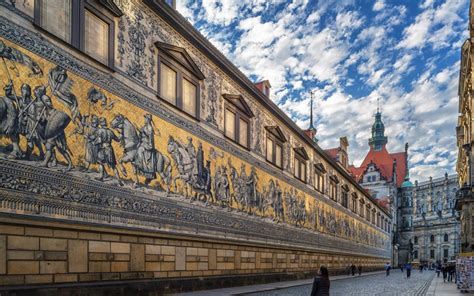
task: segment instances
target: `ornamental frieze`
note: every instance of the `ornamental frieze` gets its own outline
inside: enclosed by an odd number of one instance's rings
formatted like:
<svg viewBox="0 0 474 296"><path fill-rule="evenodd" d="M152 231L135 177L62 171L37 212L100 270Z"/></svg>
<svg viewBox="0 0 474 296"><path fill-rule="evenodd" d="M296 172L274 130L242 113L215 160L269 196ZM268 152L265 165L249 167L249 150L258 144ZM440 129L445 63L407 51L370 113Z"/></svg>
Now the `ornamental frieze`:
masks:
<svg viewBox="0 0 474 296"><path fill-rule="evenodd" d="M387 234L346 212L339 210L303 185L224 140L208 132L198 124L169 110L166 105L138 93L109 75L105 74L82 62L38 36L12 23L4 18L0 18L1 86L4 92L0 98L0 158L0 179L2 210L8 212L19 203L22 197L29 196L26 210L36 208L41 202L44 209L54 208L54 201L60 201L64 208L73 207L63 215L74 219L89 206L102 213L108 210L117 211L135 221L143 221L149 225L200 225L206 229L264 238L286 238L297 243L327 247L342 245L349 251L356 241L360 250L372 254L387 255L389 247ZM124 45L132 55L125 73L132 78L143 81L150 73L150 67L143 67L144 52L151 49L139 45L148 31L140 29L141 23L134 20L135 32L127 31L137 42L133 45ZM208 90L208 102L212 101L221 91ZM98 220L112 219L105 214L98 214ZM207 122L213 126L217 121L211 117ZM219 108L215 101L208 110ZM261 143L254 142L255 149L260 150ZM264 130L261 126L255 126L256 132ZM180 207L176 200L186 204Z"/></svg>

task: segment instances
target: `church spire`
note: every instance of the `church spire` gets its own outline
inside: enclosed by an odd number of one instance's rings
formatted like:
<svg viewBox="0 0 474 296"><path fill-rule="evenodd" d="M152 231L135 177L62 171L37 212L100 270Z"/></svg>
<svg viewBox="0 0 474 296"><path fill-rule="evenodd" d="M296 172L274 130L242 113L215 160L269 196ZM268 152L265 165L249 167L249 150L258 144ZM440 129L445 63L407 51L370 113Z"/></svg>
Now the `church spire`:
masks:
<svg viewBox="0 0 474 296"><path fill-rule="evenodd" d="M313 123L313 91L311 91L310 96L311 94L310 103L310 124L309 129L312 130L316 130Z"/></svg>
<svg viewBox="0 0 474 296"><path fill-rule="evenodd" d="M407 142L405 145L405 162L406 168L405 177L404 181L401 186L403 188L410 188L414 186L410 180L408 162L408 148L409 146Z"/></svg>
<svg viewBox="0 0 474 296"><path fill-rule="evenodd" d="M375 115L375 120L372 126L372 136L369 140L369 144L372 150L373 149L379 151L387 144L387 138L384 133L385 129L384 125L381 118L382 114L380 111L380 102L378 98L377 107L377 111Z"/></svg>
<svg viewBox="0 0 474 296"><path fill-rule="evenodd" d="M313 117L313 91L311 91L310 94L310 121L309 126L307 130L305 130L306 135L312 140L315 142L318 142L318 140L316 137L317 130L314 126Z"/></svg>

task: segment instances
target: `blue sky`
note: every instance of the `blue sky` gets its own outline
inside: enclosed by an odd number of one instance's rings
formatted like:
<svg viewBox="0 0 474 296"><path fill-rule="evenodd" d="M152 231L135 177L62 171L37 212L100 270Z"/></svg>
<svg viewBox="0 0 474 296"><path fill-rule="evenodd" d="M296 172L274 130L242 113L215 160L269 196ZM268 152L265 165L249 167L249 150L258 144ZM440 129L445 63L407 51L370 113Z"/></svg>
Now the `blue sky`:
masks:
<svg viewBox="0 0 474 296"><path fill-rule="evenodd" d="M368 137L379 97L388 138L388 148L390 152L403 151L405 142L410 144L409 157L412 179L422 180L431 176L435 177L454 172L457 153L455 134L457 118L457 93L460 53L460 47L468 35L468 0L363 0L296 0L292 1L242 0L177 0L177 9L240 69L254 81L269 79L272 85L271 98L302 128L308 127L310 91L313 91L316 99L315 116L321 148L337 147L339 137L348 136L350 161L358 166L368 150Z"/></svg>

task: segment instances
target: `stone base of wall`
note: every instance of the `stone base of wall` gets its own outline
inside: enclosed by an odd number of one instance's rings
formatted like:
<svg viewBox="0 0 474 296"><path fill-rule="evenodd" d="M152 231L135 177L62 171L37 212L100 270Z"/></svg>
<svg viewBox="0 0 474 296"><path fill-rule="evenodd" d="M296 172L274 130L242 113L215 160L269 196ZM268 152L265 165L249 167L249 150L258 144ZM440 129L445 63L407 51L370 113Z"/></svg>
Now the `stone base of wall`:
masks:
<svg viewBox="0 0 474 296"><path fill-rule="evenodd" d="M113 227L22 218L4 217L0 216L0 289L0 294L5 295L76 295L80 287L82 295L142 295L159 295L164 292L193 290L262 283L311 277L321 265L327 266L332 273L347 273L347 267L351 264L362 265L365 271L381 268L387 258L366 257L334 252L320 252L313 250L279 248L274 246L228 241L221 238L215 240L203 239L196 236L139 231Z"/></svg>

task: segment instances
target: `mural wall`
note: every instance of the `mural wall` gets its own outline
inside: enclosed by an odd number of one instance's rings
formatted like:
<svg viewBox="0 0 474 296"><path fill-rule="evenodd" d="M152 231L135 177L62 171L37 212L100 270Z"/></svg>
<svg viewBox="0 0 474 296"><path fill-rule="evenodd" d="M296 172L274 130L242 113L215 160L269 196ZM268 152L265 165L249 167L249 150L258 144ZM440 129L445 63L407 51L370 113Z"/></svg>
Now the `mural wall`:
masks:
<svg viewBox="0 0 474 296"><path fill-rule="evenodd" d="M3 90L0 99L0 157L5 159L5 163L37 168L56 174L82 179L88 184L102 184L134 192L138 196L164 194L171 200L182 197L193 205L219 213L228 211L246 220L259 219L271 228L283 226L318 234L350 243L386 254L389 249L389 235L346 211L337 209L321 195L311 195L305 185L298 187L281 177L282 173L272 174L273 168L262 169L262 165L251 161L230 145L211 145L212 141L197 132L189 132L193 129L187 121L168 115L167 107L149 98L141 98L123 84L113 92L109 86L117 81L73 60L69 54L62 55L53 45L3 19L0 31L0 84ZM221 93L241 93L256 115L252 125L251 149L257 154L263 154L265 126L281 125L239 87L147 8L135 1L115 1L127 13L117 21L116 62L118 73L155 92L157 85L157 49L153 43L157 40L185 48L207 78L201 84L201 119L208 126L222 130L224 101ZM22 180L1 174L0 184L1 188L50 195L59 195L68 190L67 184L54 185L39 182L25 185ZM300 145L283 126L283 131L289 140L284 147L285 171L292 172L292 147ZM114 198L102 203L103 195L92 193L87 196L104 205L122 207L125 199ZM153 215L163 214L150 205L136 205L132 203L131 208ZM25 1L15 9L32 17L32 1ZM66 194L73 201L84 200L82 191L71 190ZM311 159L317 160L311 149L307 149ZM326 164L328 175L333 170Z"/></svg>
<svg viewBox="0 0 474 296"><path fill-rule="evenodd" d="M140 190L149 189L176 193L206 205L211 204L275 221L334 235L342 238L353 239L368 245L384 248L385 235L314 198L259 170L253 166L175 127L168 122L148 113L68 71L18 47L5 39L0 39L0 52L3 58L1 81L4 93L0 101L1 126L1 155L11 160L77 175L90 180L134 188ZM3 181L1 186L9 186Z"/></svg>

